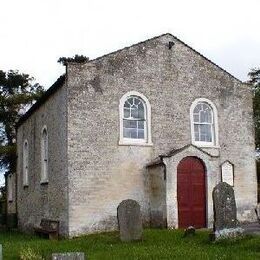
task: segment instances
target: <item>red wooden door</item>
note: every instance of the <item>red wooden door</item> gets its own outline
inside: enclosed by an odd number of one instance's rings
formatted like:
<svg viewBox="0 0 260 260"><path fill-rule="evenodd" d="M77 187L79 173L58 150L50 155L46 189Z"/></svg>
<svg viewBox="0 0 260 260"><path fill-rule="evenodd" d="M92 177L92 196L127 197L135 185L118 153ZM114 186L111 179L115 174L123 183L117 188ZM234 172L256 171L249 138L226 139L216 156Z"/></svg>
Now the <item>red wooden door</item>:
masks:
<svg viewBox="0 0 260 260"><path fill-rule="evenodd" d="M194 157L185 157L179 164L177 170L177 189L178 211L178 220L179 228L186 228L189 226L193 226L196 228L201 228L206 227L206 198L205 175L205 169L203 163L198 158Z"/></svg>

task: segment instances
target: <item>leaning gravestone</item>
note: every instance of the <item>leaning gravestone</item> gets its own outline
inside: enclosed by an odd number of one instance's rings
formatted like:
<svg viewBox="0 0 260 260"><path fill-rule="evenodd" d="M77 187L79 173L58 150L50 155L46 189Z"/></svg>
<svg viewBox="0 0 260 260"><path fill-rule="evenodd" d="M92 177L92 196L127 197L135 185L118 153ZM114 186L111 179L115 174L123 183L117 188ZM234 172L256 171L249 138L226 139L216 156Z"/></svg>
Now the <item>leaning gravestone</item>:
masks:
<svg viewBox="0 0 260 260"><path fill-rule="evenodd" d="M228 184L224 182L220 182L222 183L217 184L213 190L213 196L214 218L214 240L225 238L233 238L242 235L243 229L238 227L237 218L237 212L235 199L233 187Z"/></svg>
<svg viewBox="0 0 260 260"><path fill-rule="evenodd" d="M52 260L85 260L85 256L83 252L71 252L69 253L56 253L52 254Z"/></svg>
<svg viewBox="0 0 260 260"><path fill-rule="evenodd" d="M120 232L120 237L121 241L131 241L140 240L142 237L143 228L142 227L142 220L140 210L140 205L134 200L129 199L121 202L118 207L118 220Z"/></svg>

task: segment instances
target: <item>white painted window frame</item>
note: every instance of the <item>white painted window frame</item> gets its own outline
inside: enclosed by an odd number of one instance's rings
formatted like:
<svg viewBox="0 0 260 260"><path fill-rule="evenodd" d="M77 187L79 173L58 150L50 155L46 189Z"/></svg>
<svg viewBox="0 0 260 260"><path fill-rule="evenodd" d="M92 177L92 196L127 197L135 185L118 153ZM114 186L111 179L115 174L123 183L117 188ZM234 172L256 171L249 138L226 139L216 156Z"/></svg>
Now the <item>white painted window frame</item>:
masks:
<svg viewBox="0 0 260 260"><path fill-rule="evenodd" d="M41 135L41 179L40 183L43 184L47 184L48 182L48 168L49 160L48 143L48 133L47 126L45 126L42 128ZM46 138L47 138L46 142L46 146L45 148L43 134L45 130L46 132ZM45 161L45 151L47 151L47 158Z"/></svg>
<svg viewBox="0 0 260 260"><path fill-rule="evenodd" d="M8 202L12 202L13 200L13 190L12 179L11 175L8 175L8 188L7 186L8 190L7 189L8 193Z"/></svg>
<svg viewBox="0 0 260 260"><path fill-rule="evenodd" d="M208 99L204 98L198 98L194 100L190 108L190 116L191 132L192 144L193 144L200 147L210 147L219 148L218 128L218 114L217 109L213 102ZM211 108L213 112L213 117L212 142L208 142L196 141L195 140L194 123L193 112L198 103L207 103Z"/></svg>
<svg viewBox="0 0 260 260"><path fill-rule="evenodd" d="M119 104L119 113L120 131L119 136L120 134L119 141L119 145L127 145L148 146L152 146L151 131L151 106L149 101L143 94L136 91L129 91L121 97ZM145 120L146 118L145 124L144 139L140 139L124 138L123 135L123 127L124 109L124 105L126 101L130 96L136 96L142 99L144 103Z"/></svg>
<svg viewBox="0 0 260 260"><path fill-rule="evenodd" d="M27 140L25 140L23 146L23 186L28 186L29 184L29 145ZM27 149L26 147L27 145Z"/></svg>

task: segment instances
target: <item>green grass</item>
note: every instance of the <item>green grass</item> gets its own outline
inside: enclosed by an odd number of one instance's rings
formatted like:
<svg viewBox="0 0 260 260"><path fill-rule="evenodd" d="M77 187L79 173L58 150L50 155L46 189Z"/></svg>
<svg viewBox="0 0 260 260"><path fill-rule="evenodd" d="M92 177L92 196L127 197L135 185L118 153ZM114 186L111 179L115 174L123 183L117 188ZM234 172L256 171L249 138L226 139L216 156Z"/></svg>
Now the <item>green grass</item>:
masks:
<svg viewBox="0 0 260 260"><path fill-rule="evenodd" d="M195 236L183 238L183 231L179 230L172 231L168 230L154 230L148 229L144 231L143 241L128 243L124 243L119 240L117 232L90 235L68 240L51 241L33 236L26 235L15 232L4 232L0 233L0 242L3 246L4 260L9 259L19 259L20 252L25 248L30 248L42 256L46 259L50 259L51 253L56 252L83 251L88 257L88 259L123 259L188 259L260 259L260 236L254 236L246 237L242 239L234 241L224 241L215 243L209 242L209 232L205 231L197 231Z"/></svg>

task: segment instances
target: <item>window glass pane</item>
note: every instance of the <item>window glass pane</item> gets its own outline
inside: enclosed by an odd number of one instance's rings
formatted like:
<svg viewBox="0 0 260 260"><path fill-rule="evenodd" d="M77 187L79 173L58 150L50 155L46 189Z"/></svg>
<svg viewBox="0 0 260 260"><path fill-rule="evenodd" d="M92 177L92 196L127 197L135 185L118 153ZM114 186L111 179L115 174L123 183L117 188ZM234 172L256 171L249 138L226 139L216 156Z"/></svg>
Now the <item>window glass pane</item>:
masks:
<svg viewBox="0 0 260 260"><path fill-rule="evenodd" d="M138 129L144 129L144 121L138 121Z"/></svg>
<svg viewBox="0 0 260 260"><path fill-rule="evenodd" d="M123 128L123 137L128 138L130 138L129 130L125 128Z"/></svg>
<svg viewBox="0 0 260 260"><path fill-rule="evenodd" d="M199 125L196 125L195 123L194 127L195 141L200 141L199 138Z"/></svg>
<svg viewBox="0 0 260 260"><path fill-rule="evenodd" d="M43 147L43 160L47 160L48 156L48 149L47 138L48 140L47 136L47 132L45 128L43 131L42 137Z"/></svg>
<svg viewBox="0 0 260 260"><path fill-rule="evenodd" d="M124 105L124 108L130 108L130 103L127 101L129 100L127 100Z"/></svg>
<svg viewBox="0 0 260 260"><path fill-rule="evenodd" d="M127 102L131 105L133 105L133 98L131 97L127 99Z"/></svg>
<svg viewBox="0 0 260 260"><path fill-rule="evenodd" d="M199 114L195 114L194 112L193 117L194 122L199 122Z"/></svg>
<svg viewBox="0 0 260 260"><path fill-rule="evenodd" d="M207 113L206 115L205 111L200 111L200 121L201 123L206 122L208 121L206 121Z"/></svg>
<svg viewBox="0 0 260 260"><path fill-rule="evenodd" d="M194 110L194 113L199 113L201 109L201 104L199 104L197 105L196 106Z"/></svg>
<svg viewBox="0 0 260 260"><path fill-rule="evenodd" d="M202 111L201 110L200 117L200 122L202 123L206 122L204 123L211 123L211 111L207 109L208 110Z"/></svg>
<svg viewBox="0 0 260 260"><path fill-rule="evenodd" d="M206 125L205 128L206 128L205 131L205 138L206 142L212 142L212 133L211 128L212 130L211 125Z"/></svg>
<svg viewBox="0 0 260 260"><path fill-rule="evenodd" d="M123 120L123 127L126 128L137 128L137 122L139 121L131 120Z"/></svg>
<svg viewBox="0 0 260 260"><path fill-rule="evenodd" d="M138 118L138 109L134 107L132 108L131 109L131 117L134 118Z"/></svg>
<svg viewBox="0 0 260 260"><path fill-rule="evenodd" d="M208 142L212 142L212 136L211 129L211 125L206 124L204 125L200 125L200 141Z"/></svg>
<svg viewBox="0 0 260 260"><path fill-rule="evenodd" d="M138 107L138 118L140 119L144 119L144 107L142 102L141 101Z"/></svg>
<svg viewBox="0 0 260 260"><path fill-rule="evenodd" d="M144 139L144 130L142 129L138 129L138 138L140 139Z"/></svg>
<svg viewBox="0 0 260 260"><path fill-rule="evenodd" d="M140 100L138 97L135 97L134 99L134 103L137 107L139 105L141 101Z"/></svg>
<svg viewBox="0 0 260 260"><path fill-rule="evenodd" d="M126 138L131 138L136 139L137 137L137 131L136 129L128 128L124 128L123 131L123 136Z"/></svg>
<svg viewBox="0 0 260 260"><path fill-rule="evenodd" d="M137 137L137 130L135 129L130 129L130 138L132 138L136 139Z"/></svg>
<svg viewBox="0 0 260 260"><path fill-rule="evenodd" d="M130 116L130 109L126 108L124 108L124 118L129 118Z"/></svg>

